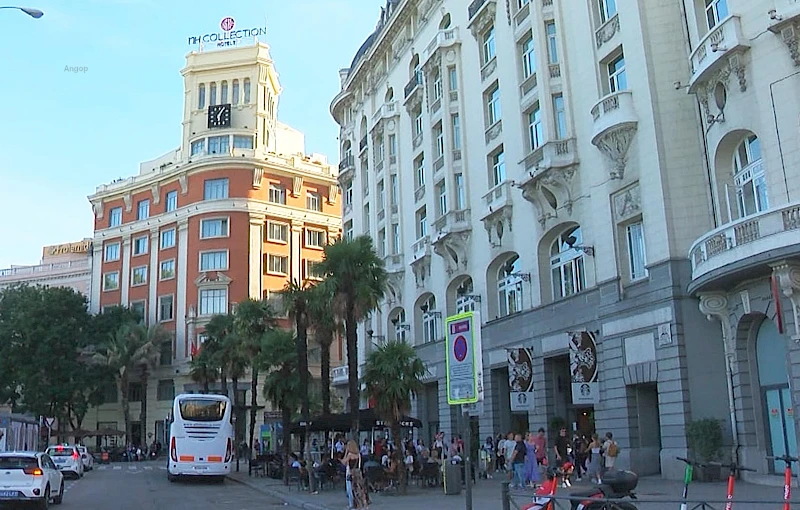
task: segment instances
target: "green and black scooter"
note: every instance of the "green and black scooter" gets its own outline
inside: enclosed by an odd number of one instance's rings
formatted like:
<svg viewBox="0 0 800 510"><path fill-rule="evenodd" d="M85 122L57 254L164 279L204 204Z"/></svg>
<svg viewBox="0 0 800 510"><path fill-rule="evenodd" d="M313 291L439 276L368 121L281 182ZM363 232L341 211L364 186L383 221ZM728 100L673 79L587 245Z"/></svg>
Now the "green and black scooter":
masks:
<svg viewBox="0 0 800 510"><path fill-rule="evenodd" d="M689 510L688 505L688 490L693 478L693 471L695 467L706 467L706 465L680 457L675 458L685 463L685 468L684 485L680 510ZM701 503L690 510L695 510L698 508L704 510L711 507L705 503Z"/></svg>

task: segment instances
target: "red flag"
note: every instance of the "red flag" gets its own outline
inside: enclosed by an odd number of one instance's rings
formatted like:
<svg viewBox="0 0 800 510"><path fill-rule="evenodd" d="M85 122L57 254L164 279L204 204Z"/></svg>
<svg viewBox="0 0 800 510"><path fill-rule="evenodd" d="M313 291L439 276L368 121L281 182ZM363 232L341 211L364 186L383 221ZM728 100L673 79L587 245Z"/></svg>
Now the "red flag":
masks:
<svg viewBox="0 0 800 510"><path fill-rule="evenodd" d="M197 345L194 341L191 346L191 356L193 360L197 355L198 353Z"/></svg>
<svg viewBox="0 0 800 510"><path fill-rule="evenodd" d="M780 294L777 280L774 274L771 277L771 286L773 299L775 303L776 315L776 321L778 330L780 334L784 334L784 330L782 314L781 294Z"/></svg>

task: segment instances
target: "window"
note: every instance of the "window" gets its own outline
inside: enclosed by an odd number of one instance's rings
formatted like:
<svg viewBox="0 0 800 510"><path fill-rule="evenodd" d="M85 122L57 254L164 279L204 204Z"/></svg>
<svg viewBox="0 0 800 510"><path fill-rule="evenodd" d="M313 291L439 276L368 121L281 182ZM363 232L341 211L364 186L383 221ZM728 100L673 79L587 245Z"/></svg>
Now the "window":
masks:
<svg viewBox="0 0 800 510"><path fill-rule="evenodd" d="M428 235L427 228L427 219L426 208L422 207L416 214L416 229L417 239L421 239Z"/></svg>
<svg viewBox="0 0 800 510"><path fill-rule="evenodd" d="M626 227L626 234L628 249L630 276L631 280L636 280L647 277L648 273L646 266L645 242L643 231L643 224L639 222L631 224Z"/></svg>
<svg viewBox="0 0 800 510"><path fill-rule="evenodd" d="M140 221L149 218L150 202L147 198L138 202L137 207L137 220Z"/></svg>
<svg viewBox="0 0 800 510"><path fill-rule="evenodd" d="M166 206L166 212L176 211L178 200L177 202L178 195L177 191L171 191L166 194L165 200Z"/></svg>
<svg viewBox="0 0 800 510"><path fill-rule="evenodd" d="M117 290L119 287L119 272L110 272L104 274L103 283L103 290L108 291Z"/></svg>
<svg viewBox="0 0 800 510"><path fill-rule="evenodd" d="M217 103L217 87L215 82L211 82L213 83L210 83L210 105L216 105Z"/></svg>
<svg viewBox="0 0 800 510"><path fill-rule="evenodd" d="M764 211L769 208L765 176L760 147L760 141L755 135L751 135L739 144L734 155L734 180L740 216L746 216Z"/></svg>
<svg viewBox="0 0 800 510"><path fill-rule="evenodd" d="M392 254L401 254L401 244L400 229L398 224L392 224Z"/></svg>
<svg viewBox="0 0 800 510"><path fill-rule="evenodd" d="M501 146L501 149L493 155L491 156L492 166L492 178L493 186L498 186L506 180L506 175L504 155L504 152Z"/></svg>
<svg viewBox="0 0 800 510"><path fill-rule="evenodd" d="M106 404L118 403L118 389L116 384L110 384L105 386L102 397L102 403ZM98 422L98 430L104 422ZM117 422L110 422L113 426L117 426Z"/></svg>
<svg viewBox="0 0 800 510"><path fill-rule="evenodd" d="M617 11L616 0L597 0L601 23L604 23L616 15Z"/></svg>
<svg viewBox="0 0 800 510"><path fill-rule="evenodd" d="M201 252L200 257L200 271L219 271L228 269L228 252L224 250L219 250L217 251Z"/></svg>
<svg viewBox="0 0 800 510"><path fill-rule="evenodd" d="M117 207L111 209L109 213L109 227L114 227L122 225L122 207Z"/></svg>
<svg viewBox="0 0 800 510"><path fill-rule="evenodd" d="M442 95L442 79L440 71L436 69L433 76L433 84L432 88L433 94L433 101L439 100Z"/></svg>
<svg viewBox="0 0 800 510"><path fill-rule="evenodd" d="M484 32L482 43L482 60L483 66L487 64L494 58L496 53L495 42L495 29L493 25Z"/></svg>
<svg viewBox="0 0 800 510"><path fill-rule="evenodd" d="M285 190L282 186L275 184L271 184L269 191L269 202L280 204L286 204L286 195Z"/></svg>
<svg viewBox="0 0 800 510"><path fill-rule="evenodd" d="M545 28L547 37L548 51L549 64L559 64L558 45L556 26L554 21L545 22Z"/></svg>
<svg viewBox="0 0 800 510"><path fill-rule="evenodd" d="M315 192L307 192L306 197L306 208L313 211L322 211L322 204L320 194Z"/></svg>
<svg viewBox="0 0 800 510"><path fill-rule="evenodd" d="M466 196L465 191L464 178L463 174L459 173L454 175L456 204L455 205L457 210L462 210L466 209Z"/></svg>
<svg viewBox="0 0 800 510"><path fill-rule="evenodd" d="M238 79L234 79L232 83L232 104L235 105L239 104L240 97L239 96L240 92L239 81Z"/></svg>
<svg viewBox="0 0 800 510"><path fill-rule="evenodd" d="M424 128L422 111L421 107L414 111L414 136L418 136L418 135L422 134L423 128Z"/></svg>
<svg viewBox="0 0 800 510"><path fill-rule="evenodd" d="M201 239L223 237L227 237L229 234L229 224L228 219L223 219L220 218L216 219L209 219L201 220Z"/></svg>
<svg viewBox="0 0 800 510"><path fill-rule="evenodd" d="M141 402L143 397L143 390L141 382L131 382L128 386L128 394L129 402Z"/></svg>
<svg viewBox="0 0 800 510"><path fill-rule="evenodd" d="M563 140L568 138L565 108L563 95L557 93L553 98L554 123L556 132L556 140Z"/></svg>
<svg viewBox="0 0 800 510"><path fill-rule="evenodd" d="M158 320L161 322L169 321L173 320L174 316L174 309L173 305L174 301L174 296L170 295L169 295L159 297Z"/></svg>
<svg viewBox="0 0 800 510"><path fill-rule="evenodd" d="M425 343L437 341L439 339L437 319L440 314L434 310L436 310L436 302L434 296L430 296L421 306L425 310L422 315L423 329L423 340Z"/></svg>
<svg viewBox="0 0 800 510"><path fill-rule="evenodd" d="M456 67L452 67L448 67L448 71L449 91L458 91L458 75Z"/></svg>
<svg viewBox="0 0 800 510"><path fill-rule="evenodd" d="M498 85L494 85L492 89L486 94L487 118L487 124L490 126L501 120L500 94Z"/></svg>
<svg viewBox="0 0 800 510"><path fill-rule="evenodd" d="M205 139L201 139L191 142L191 154L192 156L205 153Z"/></svg>
<svg viewBox="0 0 800 510"><path fill-rule="evenodd" d="M461 150L461 137L460 118L459 114L451 114L451 123L453 131L453 150Z"/></svg>
<svg viewBox="0 0 800 510"><path fill-rule="evenodd" d="M269 221L267 227L267 240L273 242L280 242L284 243L288 242L289 226L286 224Z"/></svg>
<svg viewBox="0 0 800 510"><path fill-rule="evenodd" d="M325 232L320 230L305 229L305 246L308 247L322 248L325 244Z"/></svg>
<svg viewBox="0 0 800 510"><path fill-rule="evenodd" d="M135 315L138 319L139 324L145 324L147 315L146 308L146 301L142 300L140 301L135 301L130 303L130 309Z"/></svg>
<svg viewBox="0 0 800 510"><path fill-rule="evenodd" d="M561 234L552 245L550 262L553 291L553 298L558 299L567 297L583 290L586 286L585 277L585 262L583 252L573 248L573 246L580 246L582 242L581 227L575 227Z"/></svg>
<svg viewBox="0 0 800 510"><path fill-rule="evenodd" d="M522 286L523 280L520 270L519 256L515 256L499 269L498 276L498 291L499 317L504 317L521 311L523 306L523 290Z"/></svg>
<svg viewBox="0 0 800 510"><path fill-rule="evenodd" d="M120 256L120 245L117 241L117 243L109 243L104 246L104 262L110 262L119 260Z"/></svg>
<svg viewBox="0 0 800 510"><path fill-rule="evenodd" d="M204 84L200 84L198 88L198 109L203 109L205 108L206 98L206 89Z"/></svg>
<svg viewBox="0 0 800 510"><path fill-rule="evenodd" d="M226 81L222 81L221 84L221 104L227 104L228 102L228 82Z"/></svg>
<svg viewBox="0 0 800 510"><path fill-rule="evenodd" d="M386 232L385 228L378 231L378 240L376 245L377 251L378 256L382 258L386 256Z"/></svg>
<svg viewBox="0 0 800 510"><path fill-rule="evenodd" d="M717 24L728 16L727 0L705 0L705 6L706 18L709 30L716 26Z"/></svg>
<svg viewBox="0 0 800 510"><path fill-rule="evenodd" d="M473 282L471 278L468 278L460 284L456 290L457 299L456 300L456 314L464 313L476 310L475 296Z"/></svg>
<svg viewBox="0 0 800 510"><path fill-rule="evenodd" d="M136 256L146 254L148 251L148 236L143 236L133 240L133 255Z"/></svg>
<svg viewBox="0 0 800 510"><path fill-rule="evenodd" d="M288 274L288 264L289 260L287 256L268 254L267 257L267 271L270 273L284 275Z"/></svg>
<svg viewBox="0 0 800 510"><path fill-rule="evenodd" d="M363 214L362 219L363 217L364 233L368 233L371 227L370 226L370 206L368 203L363 206Z"/></svg>
<svg viewBox="0 0 800 510"><path fill-rule="evenodd" d="M417 188L424 186L425 180L424 155L420 155L415 162L415 184Z"/></svg>
<svg viewBox="0 0 800 510"><path fill-rule="evenodd" d="M251 94L251 84L249 78L245 78L244 81L243 86L244 96L243 103L246 104L250 104Z"/></svg>
<svg viewBox="0 0 800 510"><path fill-rule="evenodd" d="M230 153L230 137L227 135L223 135L221 136L213 136L208 138L208 154L226 154Z"/></svg>
<svg viewBox="0 0 800 510"><path fill-rule="evenodd" d="M447 194L445 181L442 181L436 185L438 201L437 204L437 210L438 216L442 216L446 214L448 210L447 205Z"/></svg>
<svg viewBox="0 0 800 510"><path fill-rule="evenodd" d="M199 315L214 315L227 313L227 289L201 289L199 293Z"/></svg>
<svg viewBox="0 0 800 510"><path fill-rule="evenodd" d="M624 55L621 54L608 63L609 91L612 93L624 90L627 90L627 79L626 75Z"/></svg>
<svg viewBox="0 0 800 510"><path fill-rule="evenodd" d="M160 280L167 280L171 279L175 277L175 259L171 259L160 262L159 275Z"/></svg>
<svg viewBox="0 0 800 510"><path fill-rule="evenodd" d="M386 202L385 191L385 182L382 180L377 183L377 202L378 210L381 211L385 209Z"/></svg>
<svg viewBox="0 0 800 510"><path fill-rule="evenodd" d="M235 135L233 137L234 148L243 149L253 149L253 136Z"/></svg>
<svg viewBox="0 0 800 510"><path fill-rule="evenodd" d="M350 220L344 224L344 238L352 241L354 238L354 231L353 222L354 221Z"/></svg>
<svg viewBox="0 0 800 510"><path fill-rule="evenodd" d="M397 142L396 135L391 133L388 137L388 145L389 155L392 156L396 156L397 150Z"/></svg>
<svg viewBox="0 0 800 510"><path fill-rule="evenodd" d="M536 71L535 51L533 37L529 36L521 45L521 51L522 67L523 79L526 79L532 76Z"/></svg>
<svg viewBox="0 0 800 510"><path fill-rule="evenodd" d="M405 311L401 309L391 320L391 321L394 326L395 339L399 341L406 341L406 332L409 326L406 323L406 318Z"/></svg>
<svg viewBox="0 0 800 510"><path fill-rule="evenodd" d="M172 401L175 396L175 388L174 381L171 379L167 380L159 380L157 388L157 401ZM167 365L171 364L171 349L170 352L170 363L161 363L161 365ZM163 355L161 359L163 360Z"/></svg>
<svg viewBox="0 0 800 510"><path fill-rule="evenodd" d="M348 183L344 193L344 204L348 206L352 206L353 202L353 185L352 181Z"/></svg>
<svg viewBox="0 0 800 510"><path fill-rule="evenodd" d="M437 159L443 156L444 152L444 137L442 124L440 121L433 129L435 144L435 158Z"/></svg>
<svg viewBox="0 0 800 510"><path fill-rule="evenodd" d="M529 146L531 151L538 149L543 144L544 140L543 126L541 120L541 112L538 104L534 106L533 110L528 113L528 138Z"/></svg>
<svg viewBox="0 0 800 510"><path fill-rule="evenodd" d="M399 203L399 180L397 174L392 174L390 180L390 198L392 206L397 206Z"/></svg>
<svg viewBox="0 0 800 510"><path fill-rule="evenodd" d="M143 285L147 283L147 266L139 266L132 269L132 286Z"/></svg>
<svg viewBox="0 0 800 510"><path fill-rule="evenodd" d="M321 262L319 261L305 260L305 269L306 279L322 280L325 276L321 268Z"/></svg>
<svg viewBox="0 0 800 510"><path fill-rule="evenodd" d="M229 182L228 178L221 178L219 179L209 179L204 181L204 200L212 200L228 198L228 190Z"/></svg>
<svg viewBox="0 0 800 510"><path fill-rule="evenodd" d="M174 247L175 245L175 229L168 229L170 230L165 230L161 232L160 237L160 246L162 250Z"/></svg>

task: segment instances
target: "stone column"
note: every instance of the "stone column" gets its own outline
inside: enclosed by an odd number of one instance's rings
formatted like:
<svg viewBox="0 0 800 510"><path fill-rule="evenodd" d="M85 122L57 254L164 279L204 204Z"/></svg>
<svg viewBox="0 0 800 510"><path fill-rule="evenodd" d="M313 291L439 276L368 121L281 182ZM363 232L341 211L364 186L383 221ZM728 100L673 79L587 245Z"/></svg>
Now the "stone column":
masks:
<svg viewBox="0 0 800 510"><path fill-rule="evenodd" d="M290 254L289 265L290 281L302 282L303 280L302 254L303 238L303 223L298 221L292 221L291 225L290 240Z"/></svg>
<svg viewBox="0 0 800 510"><path fill-rule="evenodd" d="M149 287L148 304L148 308L145 312L148 326L158 322L157 311L157 288L160 276L158 257L160 248L159 237L159 230L157 227L150 230L150 266L148 271L149 275L148 285Z"/></svg>
<svg viewBox="0 0 800 510"><path fill-rule="evenodd" d="M188 264L188 220L181 220L178 225L177 233L178 253L176 262L177 278L177 288L174 312L176 323L176 346L175 359L179 361L184 361L188 356L186 330L187 313L188 309L186 300Z"/></svg>
<svg viewBox="0 0 800 510"><path fill-rule="evenodd" d="M249 269L248 273L249 289L249 296L253 299L261 299L262 295L262 290L263 274L262 270L263 246L263 228L265 221L265 216L251 214L249 224Z"/></svg>
<svg viewBox="0 0 800 510"><path fill-rule="evenodd" d="M130 235L123 236L122 247L122 259L120 279L121 291L121 300L120 304L127 307L129 304L129 294L131 262L131 239Z"/></svg>
<svg viewBox="0 0 800 510"><path fill-rule="evenodd" d="M101 313L101 301L103 278L104 246L102 240L95 239L93 246L91 263L90 310L93 314Z"/></svg>

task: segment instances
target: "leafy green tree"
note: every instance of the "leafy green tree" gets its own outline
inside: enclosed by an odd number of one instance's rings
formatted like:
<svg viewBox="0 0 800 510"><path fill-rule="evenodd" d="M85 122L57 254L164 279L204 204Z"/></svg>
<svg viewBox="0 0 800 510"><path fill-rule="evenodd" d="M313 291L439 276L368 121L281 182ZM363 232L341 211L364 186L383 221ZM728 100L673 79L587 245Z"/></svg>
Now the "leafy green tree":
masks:
<svg viewBox="0 0 800 510"><path fill-rule="evenodd" d="M375 401L377 414L389 424L393 440L396 445L400 445L401 429L400 425L403 418L410 412L412 399L423 389L422 378L427 374L427 369L412 347L404 341L391 341L370 353L367 359L364 372L364 381L370 396ZM398 465L402 466L405 453L396 447L394 455ZM405 491L406 483L405 469L398 469L401 490Z"/></svg>
<svg viewBox="0 0 800 510"><path fill-rule="evenodd" d="M291 436L289 432L292 416L301 405L301 380L298 368L298 360L295 340L291 331L276 329L264 335L261 361L267 373L263 386L263 394L275 407L281 410L283 433L283 453L284 459L288 459L291 453ZM284 469L284 483L288 485L288 469Z"/></svg>
<svg viewBox="0 0 800 510"><path fill-rule="evenodd" d="M320 265L321 270L325 273L333 289L333 307L339 317L344 320L348 362L348 385L350 402L351 426L352 437L357 438L359 430L360 391L358 376L358 344L357 327L372 311L376 309L386 290L387 282L387 274L382 259L377 256L370 236L363 235L352 239L343 238L324 247L324 259Z"/></svg>
<svg viewBox="0 0 800 510"><path fill-rule="evenodd" d="M275 314L267 299L257 300L249 298L239 303L234 319L234 331L241 340L243 349L251 361L250 365L251 371L251 396L249 434L249 440L250 452L252 452L254 444L255 426L258 409L257 405L258 398L259 359L261 358L264 335L274 330L276 321Z"/></svg>
<svg viewBox="0 0 800 510"><path fill-rule="evenodd" d="M229 375L229 369L228 352L226 348L226 338L233 334L234 322L234 318L232 314L228 313L213 316L209 322L205 327L205 332L209 339L213 340L217 344L212 363L219 371L220 379L223 393L227 396L229 396L227 383Z"/></svg>
<svg viewBox="0 0 800 510"><path fill-rule="evenodd" d="M148 327L142 325L138 325L133 328L134 333L139 337L136 342L141 345L138 359L136 359L136 368L141 385L142 393L140 419L143 429L141 441L144 443L146 439L146 428L148 423L147 414L147 404L148 388L150 376L159 362L162 345L167 342L172 342L172 333L159 324L155 324Z"/></svg>
<svg viewBox="0 0 800 510"><path fill-rule="evenodd" d="M314 330L314 338L321 350L321 394L322 414L331 414L331 382L330 378L331 364L330 351L337 334L341 332L341 325L331 307L334 295L332 286L327 279L312 287L308 305L311 325Z"/></svg>

